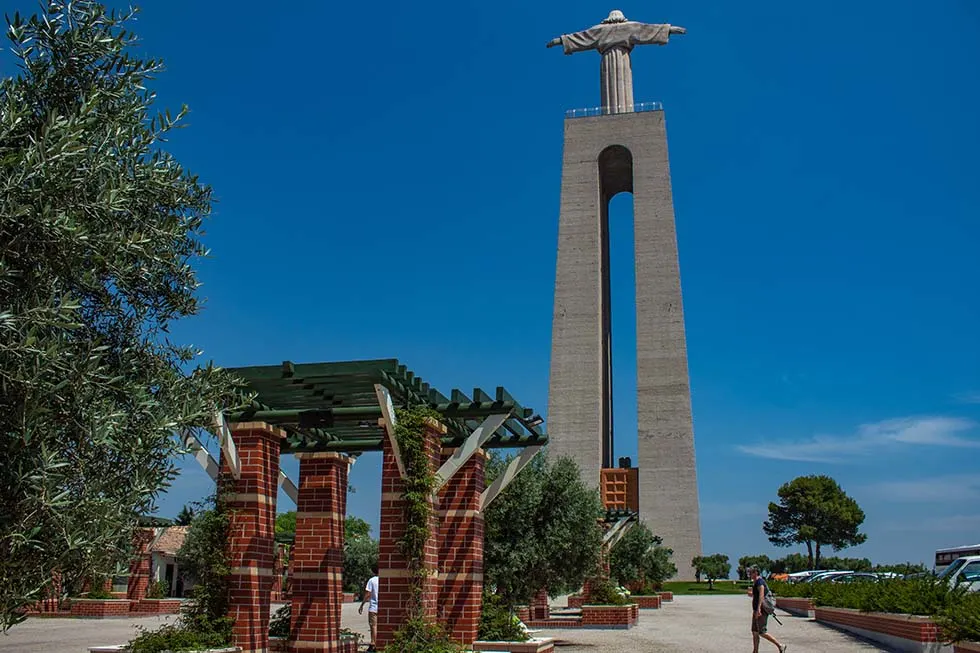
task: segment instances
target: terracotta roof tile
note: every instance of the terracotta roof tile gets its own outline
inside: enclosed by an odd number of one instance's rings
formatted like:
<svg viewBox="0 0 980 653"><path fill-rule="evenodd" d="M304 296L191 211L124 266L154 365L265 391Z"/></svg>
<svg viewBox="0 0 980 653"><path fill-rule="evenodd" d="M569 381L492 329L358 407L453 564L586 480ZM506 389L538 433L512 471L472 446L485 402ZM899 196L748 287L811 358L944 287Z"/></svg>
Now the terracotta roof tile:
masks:
<svg viewBox="0 0 980 653"><path fill-rule="evenodd" d="M182 545L188 532L189 526L172 526L165 528L163 532L150 547L150 551L172 555L176 554Z"/></svg>

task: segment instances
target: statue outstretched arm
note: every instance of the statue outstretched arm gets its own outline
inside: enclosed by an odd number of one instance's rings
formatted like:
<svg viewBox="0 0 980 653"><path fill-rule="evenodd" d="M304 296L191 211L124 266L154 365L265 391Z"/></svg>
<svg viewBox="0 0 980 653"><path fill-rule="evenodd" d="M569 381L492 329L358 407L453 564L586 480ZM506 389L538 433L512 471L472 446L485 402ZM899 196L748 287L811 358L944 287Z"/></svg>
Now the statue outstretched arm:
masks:
<svg viewBox="0 0 980 653"><path fill-rule="evenodd" d="M547 43L546 47L548 47L548 48L562 45L562 41L561 37L556 37Z"/></svg>
<svg viewBox="0 0 980 653"><path fill-rule="evenodd" d="M674 25L671 25L669 32L672 34L686 34L687 32L686 28Z"/></svg>

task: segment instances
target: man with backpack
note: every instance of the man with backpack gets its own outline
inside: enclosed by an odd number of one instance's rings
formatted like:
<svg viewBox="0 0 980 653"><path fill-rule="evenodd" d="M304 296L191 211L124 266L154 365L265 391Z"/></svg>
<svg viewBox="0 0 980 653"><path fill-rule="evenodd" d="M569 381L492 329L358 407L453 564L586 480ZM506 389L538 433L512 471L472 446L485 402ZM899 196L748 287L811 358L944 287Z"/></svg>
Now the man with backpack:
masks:
<svg viewBox="0 0 980 653"><path fill-rule="evenodd" d="M753 615L752 619L753 653L759 653L760 638L765 639L775 645L780 653L784 653L787 649L786 645L781 644L771 635L767 631L768 617L775 613L775 600L766 582L760 575L759 569L752 566L749 570L749 576L752 583L751 591Z"/></svg>

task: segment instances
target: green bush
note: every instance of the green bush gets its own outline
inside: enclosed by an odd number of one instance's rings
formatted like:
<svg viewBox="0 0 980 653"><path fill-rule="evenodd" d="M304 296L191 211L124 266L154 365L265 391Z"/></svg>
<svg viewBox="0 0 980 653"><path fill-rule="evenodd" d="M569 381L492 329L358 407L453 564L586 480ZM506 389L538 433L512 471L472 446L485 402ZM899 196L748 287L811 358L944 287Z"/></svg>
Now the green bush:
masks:
<svg viewBox="0 0 980 653"><path fill-rule="evenodd" d="M486 641L526 641L530 638L526 631L521 625L519 620L513 612L506 607L502 598L498 595L485 589L483 595L481 618L479 628L478 639Z"/></svg>
<svg viewBox="0 0 980 653"><path fill-rule="evenodd" d="M162 599L167 597L169 588L163 581L157 581L150 584L146 593L146 598L151 599Z"/></svg>
<svg viewBox="0 0 980 653"><path fill-rule="evenodd" d="M819 582L794 584L774 581L769 585L776 596L811 598L816 605L821 606L856 609L867 612L878 612L932 616L960 600L961 591L952 590L945 584L930 578L904 580L899 579L874 582L844 583Z"/></svg>
<svg viewBox="0 0 980 653"><path fill-rule="evenodd" d="M139 628L139 635L128 644L131 653L161 653L165 651L171 651L176 652L221 647L227 645L228 641L226 634L214 632L200 632L189 629L180 623L166 625L151 631Z"/></svg>
<svg viewBox="0 0 980 653"><path fill-rule="evenodd" d="M936 616L936 620L940 627L944 641L948 642L971 641L980 641L980 593L966 593L959 591L960 595L943 607Z"/></svg>
<svg viewBox="0 0 980 653"><path fill-rule="evenodd" d="M291 626L291 603L287 603L282 606L271 616L270 620L269 633L270 637L279 637L288 638Z"/></svg>
<svg viewBox="0 0 980 653"><path fill-rule="evenodd" d="M625 605L629 603L626 595L622 592L613 584L611 580L603 578L595 578L590 581L590 590L588 603L591 605Z"/></svg>

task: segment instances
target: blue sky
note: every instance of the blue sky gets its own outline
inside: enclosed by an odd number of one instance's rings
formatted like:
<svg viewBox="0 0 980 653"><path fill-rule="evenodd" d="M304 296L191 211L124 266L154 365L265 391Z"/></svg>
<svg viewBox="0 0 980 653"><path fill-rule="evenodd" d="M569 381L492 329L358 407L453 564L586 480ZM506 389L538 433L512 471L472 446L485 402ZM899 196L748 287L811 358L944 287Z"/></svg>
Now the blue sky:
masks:
<svg viewBox="0 0 980 653"><path fill-rule="evenodd" d="M886 561L930 561L935 548L980 541L980 305L976 291L980 277L980 131L977 65L980 60L980 5L975 0L733 3L667 0L618 4L630 19L683 25L690 31L663 48L639 48L633 55L636 101L662 100L666 109L689 350L705 551L737 556L772 550L759 527L779 485L802 473L833 475L867 512L868 543L847 553ZM206 238L214 256L199 266L208 309L174 331L223 366L397 357L439 389L505 386L526 405L546 410L564 109L598 105L598 54L567 56L543 46L552 36L589 27L617 6L583 1L343 5L309 2L284 10L254 3L148 3L135 26L147 53L164 58L168 69L155 85L162 106L190 105L189 126L170 143L180 161L214 187L218 201ZM635 369L629 358L632 343L630 197L619 196L612 210L617 455L635 455ZM366 455L354 466L349 512L378 523L379 455ZM209 491L209 480L192 463L159 508L165 516Z"/></svg>

